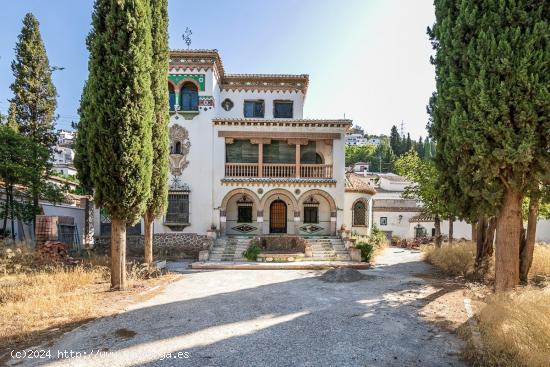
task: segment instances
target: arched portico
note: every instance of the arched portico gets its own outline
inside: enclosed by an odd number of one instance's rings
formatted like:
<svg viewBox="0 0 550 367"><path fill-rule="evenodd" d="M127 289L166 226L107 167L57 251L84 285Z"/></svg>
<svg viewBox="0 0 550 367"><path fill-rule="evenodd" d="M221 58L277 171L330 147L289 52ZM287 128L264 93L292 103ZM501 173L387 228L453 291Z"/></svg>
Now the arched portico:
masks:
<svg viewBox="0 0 550 367"><path fill-rule="evenodd" d="M260 201L257 195L252 190L242 188L229 191L223 199L220 206L220 234L257 234L261 233L261 222L258 217L257 213L260 207Z"/></svg>
<svg viewBox="0 0 550 367"><path fill-rule="evenodd" d="M298 203L294 195L285 189L273 189L264 194L260 202L260 209L258 212L258 217L264 222L263 229L263 233L285 233L292 234L296 233L295 225L296 219L299 219ZM286 204L286 209L285 213L281 213L281 203ZM286 224L283 231L281 220L285 221ZM280 204L275 205L271 205L275 202ZM273 223L271 223L273 218Z"/></svg>
<svg viewBox="0 0 550 367"><path fill-rule="evenodd" d="M336 233L336 225L337 207L334 199L328 192L317 189L313 189L305 192L298 198L298 206L301 220L297 233L308 234L306 235L317 234L324 234L335 235ZM313 213L317 212L316 215L308 215L307 210L311 211L313 207Z"/></svg>

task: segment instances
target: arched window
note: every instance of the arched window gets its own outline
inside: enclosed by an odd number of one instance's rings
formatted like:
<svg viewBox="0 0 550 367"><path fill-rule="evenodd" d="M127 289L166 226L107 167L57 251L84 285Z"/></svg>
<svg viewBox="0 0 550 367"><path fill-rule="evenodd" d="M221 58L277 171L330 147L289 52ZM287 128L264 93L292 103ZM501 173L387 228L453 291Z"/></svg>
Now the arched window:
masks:
<svg viewBox="0 0 550 367"><path fill-rule="evenodd" d="M191 83L185 83L181 89L181 111L198 111L198 90L195 84Z"/></svg>
<svg viewBox="0 0 550 367"><path fill-rule="evenodd" d="M355 203L353 207L353 226L368 226L367 209L365 202L361 200Z"/></svg>
<svg viewBox="0 0 550 367"><path fill-rule="evenodd" d="M175 143L175 149L174 154L181 154L181 141L180 143L179 141Z"/></svg>
<svg viewBox="0 0 550 367"><path fill-rule="evenodd" d="M174 111L175 110L176 96L174 88L172 84L170 83L168 83L169 95L169 101L170 111Z"/></svg>

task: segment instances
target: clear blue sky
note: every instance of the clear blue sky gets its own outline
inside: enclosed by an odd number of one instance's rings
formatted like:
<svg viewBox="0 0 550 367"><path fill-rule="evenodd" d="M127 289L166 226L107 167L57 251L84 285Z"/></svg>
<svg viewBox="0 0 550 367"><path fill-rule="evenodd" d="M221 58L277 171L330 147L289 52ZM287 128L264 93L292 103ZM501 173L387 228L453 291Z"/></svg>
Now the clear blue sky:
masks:
<svg viewBox="0 0 550 367"><path fill-rule="evenodd" d="M170 32L170 47L185 48L181 36L187 25L193 29L192 48L215 48L219 50L227 73L306 73L310 75L310 85L305 107L305 117L318 118L351 118L369 133L389 133L392 124L397 124L402 120L413 138L424 135L427 121L426 106L428 99L435 87L434 71L428 60L432 52L425 30L435 22L432 0L327 0L199 1L169 0ZM87 75L87 52L84 40L90 28L93 0L21 0L3 2L0 28L0 111L6 113L11 92L8 86L14 81L10 67L14 53L13 49L21 28L21 21L26 12L31 12L38 18L51 65L66 67L53 75L58 92L58 128L67 128L72 120L78 120L77 110L82 87Z"/></svg>

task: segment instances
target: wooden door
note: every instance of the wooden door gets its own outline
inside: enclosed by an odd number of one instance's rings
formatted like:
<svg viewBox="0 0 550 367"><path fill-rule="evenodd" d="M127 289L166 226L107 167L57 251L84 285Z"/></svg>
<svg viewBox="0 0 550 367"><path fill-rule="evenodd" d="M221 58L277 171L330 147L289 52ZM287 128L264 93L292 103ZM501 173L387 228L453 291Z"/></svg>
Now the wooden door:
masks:
<svg viewBox="0 0 550 367"><path fill-rule="evenodd" d="M270 208L270 233L287 233L287 206L285 202L281 200L276 200L271 203Z"/></svg>

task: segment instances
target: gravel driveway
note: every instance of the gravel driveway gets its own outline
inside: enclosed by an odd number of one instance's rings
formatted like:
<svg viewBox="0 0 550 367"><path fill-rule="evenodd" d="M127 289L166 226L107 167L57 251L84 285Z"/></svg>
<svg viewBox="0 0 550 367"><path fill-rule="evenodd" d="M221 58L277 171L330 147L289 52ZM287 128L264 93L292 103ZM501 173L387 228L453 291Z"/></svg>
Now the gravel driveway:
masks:
<svg viewBox="0 0 550 367"><path fill-rule="evenodd" d="M97 320L66 334L45 349L50 349L52 359L22 361L20 365L81 366L361 366L464 366L458 356L463 343L455 336L441 330L421 319L418 312L440 288L430 285L429 280L418 278L415 274L432 272L430 266L422 262L420 252L391 248L378 258L377 267L362 272L371 275L368 279L349 283L327 283L319 279L323 271L277 270L225 270L189 273L150 300L133 306L122 314ZM73 358L53 359L59 357L69 357L73 351ZM74 356L79 351L83 356Z"/></svg>

